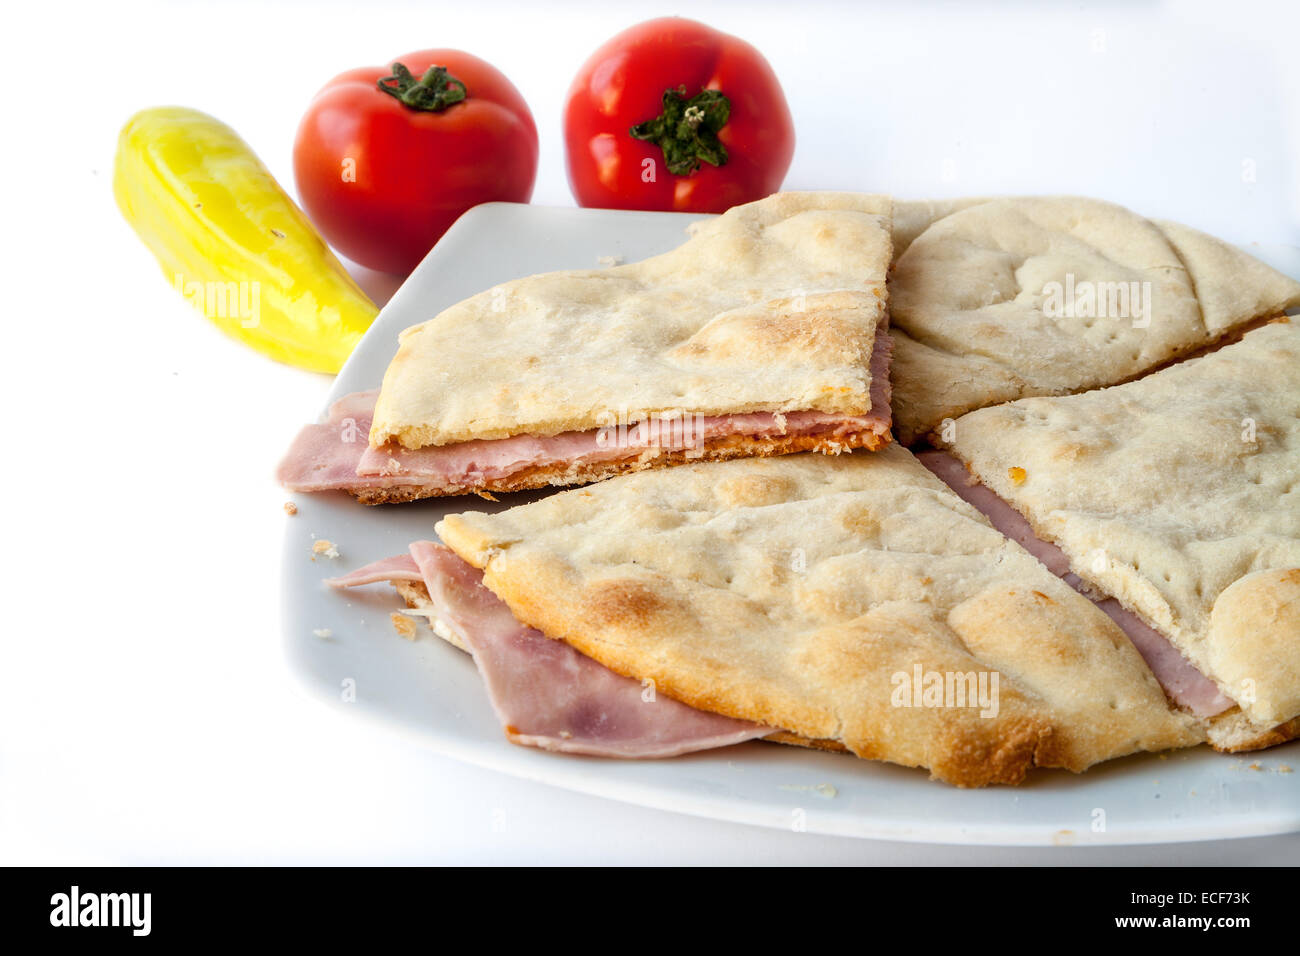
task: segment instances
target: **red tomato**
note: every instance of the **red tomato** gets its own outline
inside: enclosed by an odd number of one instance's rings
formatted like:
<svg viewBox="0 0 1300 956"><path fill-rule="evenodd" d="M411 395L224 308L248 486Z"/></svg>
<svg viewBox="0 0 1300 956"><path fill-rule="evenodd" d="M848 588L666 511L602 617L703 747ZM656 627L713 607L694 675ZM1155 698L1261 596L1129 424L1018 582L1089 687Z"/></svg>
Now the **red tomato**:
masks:
<svg viewBox="0 0 1300 956"><path fill-rule="evenodd" d="M582 67L570 88L564 116L569 181L579 205L612 208L669 210L713 213L766 196L780 189L794 152L794 128L785 96L770 66L759 52L744 41L688 19L669 17L648 21L620 33L596 51Z"/></svg>
<svg viewBox="0 0 1300 956"><path fill-rule="evenodd" d="M461 51L438 48L397 57L392 69L362 68L337 76L315 96L299 127L294 148L294 172L301 203L324 236L344 255L363 265L386 272L405 273L411 271L447 229L467 208L489 201L527 202L532 194L538 158L538 140L534 120L520 93L503 74L481 59Z"/></svg>

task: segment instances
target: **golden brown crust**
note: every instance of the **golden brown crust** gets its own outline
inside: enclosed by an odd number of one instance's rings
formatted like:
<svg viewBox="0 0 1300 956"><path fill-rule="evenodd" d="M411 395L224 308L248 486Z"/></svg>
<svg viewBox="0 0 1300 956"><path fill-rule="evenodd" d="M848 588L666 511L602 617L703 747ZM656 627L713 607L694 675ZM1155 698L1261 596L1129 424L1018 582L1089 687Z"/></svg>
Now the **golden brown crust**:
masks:
<svg viewBox="0 0 1300 956"><path fill-rule="evenodd" d="M1209 730L1209 742L1214 749L1226 753L1238 753L1266 749L1300 738L1300 716L1273 727L1261 727L1250 723L1239 710L1221 719L1212 720Z"/></svg>
<svg viewBox="0 0 1300 956"><path fill-rule="evenodd" d="M761 738L765 741L835 753L848 754L848 750L840 741L823 739L810 739L783 731Z"/></svg>
<svg viewBox="0 0 1300 956"><path fill-rule="evenodd" d="M1189 718L1174 712L1131 644L1102 612L999 533L903 450L892 446L873 454L755 458L630 475L492 514L449 515L437 528L444 542L485 573L484 581L523 622L567 643L621 675L652 680L665 694L700 709L767 724L807 741L833 741L862 757L921 767L959 787L1018 782L1035 765L1079 770L1112 756L1193 744L1202 738ZM921 706L897 696L899 683L920 666L925 673L998 680L998 705L986 713L970 705Z"/></svg>
<svg viewBox="0 0 1300 956"><path fill-rule="evenodd" d="M722 461L742 457L768 457L806 451L815 451L832 454L859 448L876 451L891 443L891 435L865 431L844 435L830 441L823 435L800 435L765 438L735 435L706 440L702 450L682 451L662 451L654 457L579 465L556 464L525 469L505 480L494 482L492 492L497 494L551 487L584 485L618 475L698 461ZM478 489L461 486L412 486L373 489L362 489L350 492L363 504L370 505L402 503L426 498L481 493Z"/></svg>
<svg viewBox="0 0 1300 956"><path fill-rule="evenodd" d="M1010 682L1000 687L1000 715L992 720L952 708L908 711L909 721L894 721L899 713L889 702L888 678L917 664L916 647L884 638L875 652L860 658L861 646L883 636L873 625L848 625L812 636L818 649L798 655L803 669L855 673L851 690L842 695L823 692L801 696L742 685L729 687L717 677L726 664L704 658L704 668L682 667L680 656L666 666L645 659L645 651L624 640L637 632L653 634L690 627L691 612L684 602L665 600L657 590L626 581L603 586L578 598L576 614L540 598L548 586L563 586L531 569L531 586L512 587L513 579L500 580L489 569L484 579L526 624L562 639L618 674L638 680L651 679L663 693L698 709L785 728L784 742L820 741L819 749L831 749L830 740L863 759L877 759L929 769L934 777L963 788L1020 783L1033 766L1064 766L1069 758L1051 739L1055 729L1049 717ZM982 662L934 643L920 649L928 669L977 674ZM835 703L849 704L848 727ZM901 735L891 723L910 724ZM843 674L822 676L842 682ZM861 660L860 668L846 663Z"/></svg>

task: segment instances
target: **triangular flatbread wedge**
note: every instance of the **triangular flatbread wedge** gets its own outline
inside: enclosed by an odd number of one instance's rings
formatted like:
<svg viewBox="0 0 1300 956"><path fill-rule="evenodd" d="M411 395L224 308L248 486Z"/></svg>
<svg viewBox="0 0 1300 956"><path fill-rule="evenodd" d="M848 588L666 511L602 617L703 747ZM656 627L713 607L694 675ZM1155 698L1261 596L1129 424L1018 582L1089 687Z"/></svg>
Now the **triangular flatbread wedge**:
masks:
<svg viewBox="0 0 1300 956"><path fill-rule="evenodd" d="M895 332L894 416L898 439L911 445L967 411L1023 397L1067 394L1126 381L1206 346L1252 322L1277 315L1300 304L1300 284L1225 243L1179 224L1150 221L1113 203L1073 197L1032 197L935 204L902 204L903 246L890 278L891 322Z"/></svg>
<svg viewBox="0 0 1300 956"><path fill-rule="evenodd" d="M484 571L483 580L519 620L610 668L693 707L782 730L780 739L851 751L861 757L929 768L935 777L963 786L1019 782L1034 765L1078 770L1122 754L1190 745L1202 739L1192 718L1173 709L1138 653L1107 616L998 531L901 447L878 452L739 460L628 475L491 515L471 512L446 517L437 527L441 537L461 558Z"/></svg>
<svg viewBox="0 0 1300 956"><path fill-rule="evenodd" d="M623 472L693 460L880 447L890 441L889 360L886 278L891 256L891 199L851 193L782 193L694 224L689 240L671 253L607 269L551 273L505 282L404 331L378 394L347 396L324 424L305 429L281 467L280 480L295 491L342 488L371 503L440 495L586 483ZM369 445L340 446L338 431L368 429Z"/></svg>
<svg viewBox="0 0 1300 956"><path fill-rule="evenodd" d="M977 479L1027 518L1037 536L1061 549L1077 577L1120 602L1166 638L1237 706L1210 719L1210 741L1227 750L1277 743L1300 730L1300 540L1300 321L1281 319L1246 333L1240 341L1130 383L1070 397L1032 398L974 412L955 420L950 447Z"/></svg>

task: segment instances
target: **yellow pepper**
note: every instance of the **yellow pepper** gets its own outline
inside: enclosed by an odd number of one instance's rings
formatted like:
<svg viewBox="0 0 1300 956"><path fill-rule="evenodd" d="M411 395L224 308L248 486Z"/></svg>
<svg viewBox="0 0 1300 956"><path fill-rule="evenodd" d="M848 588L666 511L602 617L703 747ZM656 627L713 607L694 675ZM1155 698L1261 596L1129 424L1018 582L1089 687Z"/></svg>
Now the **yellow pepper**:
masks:
<svg viewBox="0 0 1300 956"><path fill-rule="evenodd" d="M168 107L145 110L131 118L120 133L114 171L114 194L124 216L159 261L168 280L222 330L274 359L309 370L336 373L377 315L377 308L361 291L306 218L248 146L230 127L203 113L186 108Z"/></svg>

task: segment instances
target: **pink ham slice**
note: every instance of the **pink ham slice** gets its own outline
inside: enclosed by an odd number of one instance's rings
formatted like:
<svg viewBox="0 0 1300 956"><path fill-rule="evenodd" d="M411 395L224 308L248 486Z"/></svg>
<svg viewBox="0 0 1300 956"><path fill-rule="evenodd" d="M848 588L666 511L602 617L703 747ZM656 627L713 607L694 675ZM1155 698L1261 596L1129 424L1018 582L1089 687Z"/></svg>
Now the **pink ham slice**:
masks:
<svg viewBox="0 0 1300 956"><path fill-rule="evenodd" d="M567 753L626 758L659 758L732 745L772 734L774 729L698 710L661 695L646 694L640 682L618 675L561 641L551 639L518 621L506 605L482 584L482 574L443 545L420 540L410 545L410 554L386 559L327 582L336 587L350 587L385 580L409 580L413 570L426 585L437 617L460 637L470 650L507 737L514 743Z"/></svg>
<svg viewBox="0 0 1300 956"><path fill-rule="evenodd" d="M383 582L424 582L424 577L414 558L409 554L379 560L341 577L326 579L329 585L338 588L349 588Z"/></svg>
<svg viewBox="0 0 1300 956"><path fill-rule="evenodd" d="M877 335L871 360L871 411L864 416L845 416L813 411L744 414L687 418L681 425L653 429L638 425L614 440L599 430L565 432L552 436L519 435L501 439L471 441L412 450L390 445L372 449L367 442L378 391L350 393L332 406L325 423L303 427L277 471L279 483L294 491L358 490L414 486L453 489L490 489L493 483L533 468L588 465L636 459L648 450L681 451L734 435L761 438L808 435L822 437L829 443L843 443L847 436L858 434L887 435L891 426L889 368L893 343L883 328Z"/></svg>
<svg viewBox="0 0 1300 956"><path fill-rule="evenodd" d="M1235 705L1214 682L1200 672L1170 641L1112 598L1098 599L1089 593L1082 580L1070 570L1070 560L1058 546L1038 538L1026 519L1000 496L974 478L962 461L944 451L925 451L917 455L920 461L964 500L986 516L999 531L1018 543L1037 558L1050 570L1097 604L1127 635L1170 698L1199 717L1206 718L1223 712Z"/></svg>
<svg viewBox="0 0 1300 956"><path fill-rule="evenodd" d="M326 422L307 426L300 430L277 470L276 477L281 484L294 491L307 492L393 487L397 485L423 483L417 478L363 478L357 475L357 466L366 448L378 390L347 394L330 407Z"/></svg>

